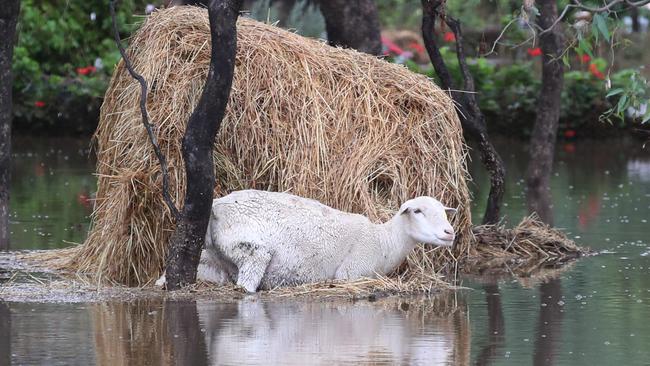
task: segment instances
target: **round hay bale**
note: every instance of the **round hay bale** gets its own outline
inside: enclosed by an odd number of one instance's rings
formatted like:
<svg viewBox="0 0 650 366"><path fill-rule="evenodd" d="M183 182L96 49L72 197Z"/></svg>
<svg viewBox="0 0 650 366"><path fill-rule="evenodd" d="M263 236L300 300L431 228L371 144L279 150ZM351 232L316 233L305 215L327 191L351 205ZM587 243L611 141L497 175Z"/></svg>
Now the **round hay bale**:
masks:
<svg viewBox="0 0 650 366"><path fill-rule="evenodd" d="M433 195L447 205L460 208L453 223L460 234L456 249L466 250L471 235L465 147L460 124L452 100L428 79L404 68L352 50L333 48L318 40L308 39L276 27L241 17L238 22L238 48L232 93L214 151L217 178L215 196L246 188L291 192L298 195L312 198L339 209L368 215L373 220L386 220L402 201L420 195ZM96 135L98 187L93 223L86 242L65 259L64 268L97 274L97 278L131 285L145 284L162 272L168 239L174 228L170 213L162 200L160 168L142 124L138 106L140 89L121 63L116 69L106 94ZM147 18L131 40L128 53L135 69L144 76L150 87L147 106L159 144L168 161L172 197L177 204L182 203L185 189L184 167L181 155L181 142L188 119L199 99L209 66L210 38L207 11L197 7L183 6L155 12ZM420 268L429 268L437 262L433 259L441 250L422 249L411 260Z"/></svg>

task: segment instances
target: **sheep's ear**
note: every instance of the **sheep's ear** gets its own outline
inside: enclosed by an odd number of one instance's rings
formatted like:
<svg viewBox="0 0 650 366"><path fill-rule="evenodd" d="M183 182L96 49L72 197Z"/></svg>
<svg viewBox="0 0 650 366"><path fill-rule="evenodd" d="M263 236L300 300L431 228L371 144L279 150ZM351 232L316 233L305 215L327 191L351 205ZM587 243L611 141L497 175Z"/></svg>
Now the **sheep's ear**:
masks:
<svg viewBox="0 0 650 366"><path fill-rule="evenodd" d="M403 210L400 214L402 215L410 213L410 208L407 208Z"/></svg>
<svg viewBox="0 0 650 366"><path fill-rule="evenodd" d="M445 207L444 209L447 214L449 215L457 213L457 209L455 208Z"/></svg>

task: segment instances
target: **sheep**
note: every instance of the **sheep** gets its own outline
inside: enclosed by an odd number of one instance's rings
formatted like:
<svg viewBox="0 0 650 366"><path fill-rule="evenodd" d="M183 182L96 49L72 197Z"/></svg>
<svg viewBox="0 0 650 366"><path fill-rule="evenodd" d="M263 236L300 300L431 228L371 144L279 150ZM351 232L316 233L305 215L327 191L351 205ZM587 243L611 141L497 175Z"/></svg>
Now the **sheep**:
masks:
<svg viewBox="0 0 650 366"><path fill-rule="evenodd" d="M349 280L388 274L399 266L418 243L450 247L455 239L454 230L447 218L447 213L454 213L455 209L447 207L432 197L424 196L405 201L392 219L382 224L372 223L366 216L343 212L324 205L317 201L285 193L249 190L235 192L213 201L212 210L205 241L205 245L197 273L199 279L220 284L233 282L252 293L260 289L271 289L279 286L296 285L334 279ZM158 282L164 282L164 275Z"/></svg>

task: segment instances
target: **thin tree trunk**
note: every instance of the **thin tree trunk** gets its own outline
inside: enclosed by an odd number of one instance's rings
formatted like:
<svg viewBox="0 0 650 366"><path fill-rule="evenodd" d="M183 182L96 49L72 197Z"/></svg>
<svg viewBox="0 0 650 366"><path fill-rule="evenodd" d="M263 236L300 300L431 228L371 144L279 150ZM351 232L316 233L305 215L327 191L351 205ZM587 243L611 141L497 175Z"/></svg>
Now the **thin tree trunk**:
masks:
<svg viewBox="0 0 650 366"><path fill-rule="evenodd" d="M12 97L12 61L16 27L19 13L20 4L20 0L6 0L0 7L0 129L0 250L9 248L10 233L9 226L9 213L11 154Z"/></svg>
<svg viewBox="0 0 650 366"><path fill-rule="evenodd" d="M201 97L189 120L182 143L182 153L185 164L187 186L183 208L175 230L169 241L169 252L166 265L167 288L173 290L195 282L197 269L209 219L212 202L212 196L215 180L212 152L213 145L222 120L230 93L234 70L236 50L236 22L241 4L241 0L212 0L208 7L212 45L210 67Z"/></svg>
<svg viewBox="0 0 650 366"><path fill-rule="evenodd" d="M460 22L446 14L443 8L445 0L421 0L423 13L422 32L426 48L437 75L441 82L441 89L449 90L460 111L459 116L463 130L467 136L478 143L482 162L490 176L490 191L486 209L483 219L483 224L496 224L500 218L500 208L505 188L505 166L501 158L489 139L485 118L481 111L476 98L474 80L467 66L463 45L463 39ZM456 44L457 58L460 66L464 84L462 91L454 87L451 75L442 57L434 35L435 22L437 18L442 18L454 33L456 38Z"/></svg>
<svg viewBox="0 0 650 366"><path fill-rule="evenodd" d="M550 225L553 225L550 185L550 178L553 166L554 153L560 112L561 92L563 87L564 71L563 64L559 57L562 53L563 41L560 26L555 26L552 31L543 34L540 38L540 45L543 53L542 62L542 84L538 102L537 112L530 143L530 159L527 171L527 201L529 212L536 212L543 221ZM556 0L537 0L537 6L540 12L537 22L542 29L547 29L554 23L558 16Z"/></svg>
<svg viewBox="0 0 650 366"><path fill-rule="evenodd" d="M380 55L382 48L381 44L379 20L377 7L373 0L321 0L319 3L321 11L325 19L328 43L333 46L339 46L356 49L356 50L374 55Z"/></svg>

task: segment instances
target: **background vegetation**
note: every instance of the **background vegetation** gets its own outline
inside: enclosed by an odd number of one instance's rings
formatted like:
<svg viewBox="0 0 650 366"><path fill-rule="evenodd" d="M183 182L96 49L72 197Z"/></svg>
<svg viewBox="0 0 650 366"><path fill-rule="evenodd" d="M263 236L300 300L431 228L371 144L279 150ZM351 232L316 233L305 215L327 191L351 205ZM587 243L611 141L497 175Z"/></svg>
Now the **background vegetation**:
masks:
<svg viewBox="0 0 650 366"><path fill-rule="evenodd" d="M14 128L17 133L79 135L94 132L103 95L119 55L111 35L111 24L107 4L100 0L73 2L61 0L23 0L21 6L21 14L18 29L19 36L14 56ZM463 21L470 55L470 66L476 79L481 106L493 131L525 136L529 135L535 116L535 108L540 86L538 55L533 43L514 48L528 36L525 29L514 22L521 2L501 0L488 1L471 0L463 2L449 2L449 11ZM629 25L623 17L619 19L606 19L609 28L620 29L622 34L614 62L609 48L596 28L591 40L566 53L564 61L567 66L560 127L562 136L569 138L588 136L608 136L619 131L622 126L639 126L629 122L640 122L642 116L629 108L631 96L644 100L648 100L646 79L650 70L638 66L650 63L650 53L638 44L648 41L648 33L636 34L629 32ZM408 29L419 35L421 12L419 1L401 0L376 0L383 29ZM310 1L299 1L282 25L308 36L325 38L324 21L317 7ZM124 36L128 36L146 12L160 5L160 0L149 4L144 0L121 2L118 12L118 21ZM270 0L262 0L251 4L251 17L274 23L281 16ZM448 38L447 30L443 28L436 31L448 46L443 48L443 54L455 78L460 78L454 52L454 40ZM406 64L411 70L435 77L430 64L418 64L387 49L389 60ZM489 51L501 29L509 25L506 36L493 53ZM606 88L605 75L611 77L611 88ZM647 9L642 9L640 16L649 16ZM603 114L607 114L607 123L603 123Z"/></svg>

